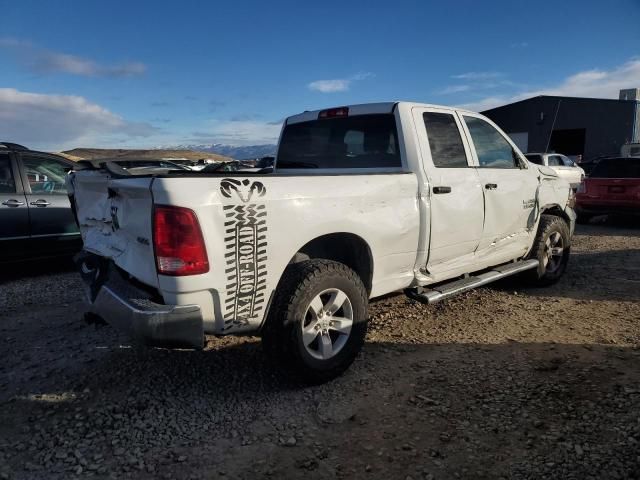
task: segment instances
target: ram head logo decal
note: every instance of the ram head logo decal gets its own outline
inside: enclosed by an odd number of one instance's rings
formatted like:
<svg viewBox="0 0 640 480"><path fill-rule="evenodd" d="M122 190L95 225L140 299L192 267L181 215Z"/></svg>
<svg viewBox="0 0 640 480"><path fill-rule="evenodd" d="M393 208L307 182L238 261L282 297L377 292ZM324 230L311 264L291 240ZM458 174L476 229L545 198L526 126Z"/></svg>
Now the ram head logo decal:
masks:
<svg viewBox="0 0 640 480"><path fill-rule="evenodd" d="M266 189L264 185L260 182L252 182L248 179L241 180L233 179L223 179L220 184L220 190L222 195L227 198L231 198L234 191L237 194L241 201L245 203L249 202L254 195L260 197L265 195Z"/></svg>

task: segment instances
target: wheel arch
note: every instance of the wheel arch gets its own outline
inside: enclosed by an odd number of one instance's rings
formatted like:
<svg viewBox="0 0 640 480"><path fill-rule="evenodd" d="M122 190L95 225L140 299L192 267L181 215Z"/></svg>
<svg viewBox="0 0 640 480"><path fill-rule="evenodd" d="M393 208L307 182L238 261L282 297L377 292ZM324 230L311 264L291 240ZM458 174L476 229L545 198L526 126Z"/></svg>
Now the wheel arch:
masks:
<svg viewBox="0 0 640 480"><path fill-rule="evenodd" d="M561 218L569 225L571 224L571 220L565 211L557 204L551 203L542 206L540 210L540 215L546 214L547 215L553 215Z"/></svg>
<svg viewBox="0 0 640 480"><path fill-rule="evenodd" d="M369 295L372 289L374 267L372 251L368 243L361 236L347 232L337 232L335 233L330 233L319 236L309 241L297 250L290 260L289 264L297 263L309 259L324 259L336 261L346 265L356 272L361 279Z"/></svg>

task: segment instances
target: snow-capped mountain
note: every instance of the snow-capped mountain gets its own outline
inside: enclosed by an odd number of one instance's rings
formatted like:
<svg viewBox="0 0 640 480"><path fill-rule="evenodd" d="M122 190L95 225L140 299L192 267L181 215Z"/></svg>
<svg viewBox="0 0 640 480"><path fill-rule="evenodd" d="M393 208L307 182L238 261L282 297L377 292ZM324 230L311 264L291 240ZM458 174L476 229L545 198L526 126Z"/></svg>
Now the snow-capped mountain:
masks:
<svg viewBox="0 0 640 480"><path fill-rule="evenodd" d="M168 148L175 149L181 149L215 153L236 159L251 159L274 155L276 151L276 144L270 144L243 146L234 146L222 144L192 144L190 145L179 145L168 147L156 147L164 149Z"/></svg>

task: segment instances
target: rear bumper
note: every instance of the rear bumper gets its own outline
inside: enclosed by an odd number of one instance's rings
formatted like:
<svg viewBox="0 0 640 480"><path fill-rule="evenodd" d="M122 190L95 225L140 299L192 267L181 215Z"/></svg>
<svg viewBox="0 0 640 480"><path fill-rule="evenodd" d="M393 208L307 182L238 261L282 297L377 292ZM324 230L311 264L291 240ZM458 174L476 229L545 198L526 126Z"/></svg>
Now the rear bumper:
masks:
<svg viewBox="0 0 640 480"><path fill-rule="evenodd" d="M578 214L601 215L611 214L630 215L640 215L640 204L636 205L606 204L586 204L582 203L576 206L576 210Z"/></svg>
<svg viewBox="0 0 640 480"><path fill-rule="evenodd" d="M200 307L196 305L167 305L155 302L150 294L138 288L123 278L114 268L110 268L105 282L98 287L94 284L90 289L88 310L97 315L116 328L129 334L138 340L150 346L173 348L184 348L201 349L204 344L204 331L203 320Z"/></svg>

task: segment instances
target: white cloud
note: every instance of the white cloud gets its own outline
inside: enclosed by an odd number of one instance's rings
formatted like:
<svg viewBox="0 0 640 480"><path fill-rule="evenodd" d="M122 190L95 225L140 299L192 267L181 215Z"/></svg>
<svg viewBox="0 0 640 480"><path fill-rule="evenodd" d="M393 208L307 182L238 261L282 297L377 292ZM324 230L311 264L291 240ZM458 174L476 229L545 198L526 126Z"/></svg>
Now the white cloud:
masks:
<svg viewBox="0 0 640 480"><path fill-rule="evenodd" d="M347 79L334 79L332 80L320 80L314 81L308 84L308 88L311 90L316 91L323 93L330 93L346 91L348 90L351 82Z"/></svg>
<svg viewBox="0 0 640 480"><path fill-rule="evenodd" d="M13 141L37 148L56 149L71 146L76 146L81 143L94 144L98 139L102 140L106 137L117 134L124 135L130 138L151 136L159 130L146 122L130 122L102 107L79 96L61 95L53 95L25 92L10 88L0 88L0 131L6 141Z"/></svg>
<svg viewBox="0 0 640 480"><path fill-rule="evenodd" d="M456 75L452 75L451 78L457 79L468 80L486 80L499 78L505 75L499 72L467 72L460 74Z"/></svg>
<svg viewBox="0 0 640 480"><path fill-rule="evenodd" d="M102 65L92 60L69 54L56 52L41 48L27 41L10 38L0 38L0 47L13 53L17 61L23 64L27 69L39 73L63 73L82 76L96 77L100 76L111 77L122 77L140 75L146 71L146 66L139 62L129 62L113 65Z"/></svg>
<svg viewBox="0 0 640 480"><path fill-rule="evenodd" d="M640 59L634 59L609 71L596 69L577 73L569 77L557 86L543 89L529 93L533 95L548 95L589 97L608 98L618 98L620 89L640 87Z"/></svg>
<svg viewBox="0 0 640 480"><path fill-rule="evenodd" d="M317 80L310 83L307 86L310 90L325 93L331 93L348 91L350 88L353 82L372 78L375 74L368 72L361 72L346 78L340 79Z"/></svg>
<svg viewBox="0 0 640 480"><path fill-rule="evenodd" d="M473 111L480 112L501 105L515 101L519 101L514 97L511 99L501 96L489 96L479 100L457 105L458 107Z"/></svg>
<svg viewBox="0 0 640 480"><path fill-rule="evenodd" d="M464 84L460 85L454 85L448 86L436 92L437 93L443 95L444 95L463 92L465 91L469 91L472 87L469 85Z"/></svg>
<svg viewBox="0 0 640 480"><path fill-rule="evenodd" d="M252 120L233 120L229 121L213 121L210 127L206 128L204 132L193 132L193 138L187 140L187 143L207 144L212 143L222 143L234 146L241 146L261 144L271 144L276 142L279 136L281 128L281 123L275 124L272 122L263 122Z"/></svg>
<svg viewBox="0 0 640 480"><path fill-rule="evenodd" d="M459 106L471 110L480 111L532 97L542 95L605 98L618 98L619 90L627 88L635 88L640 86L640 59L634 59L610 70L600 70L596 69L579 72L566 78L557 85L524 91L511 95L490 96Z"/></svg>
<svg viewBox="0 0 640 480"><path fill-rule="evenodd" d="M137 62L129 62L112 66L106 66L100 65L93 61L84 59L73 55L51 52L47 52L38 54L37 63L32 63L32 68L39 71L55 73L56 72L66 73L83 76L104 76L119 77L139 75L145 73L146 69L144 64Z"/></svg>

